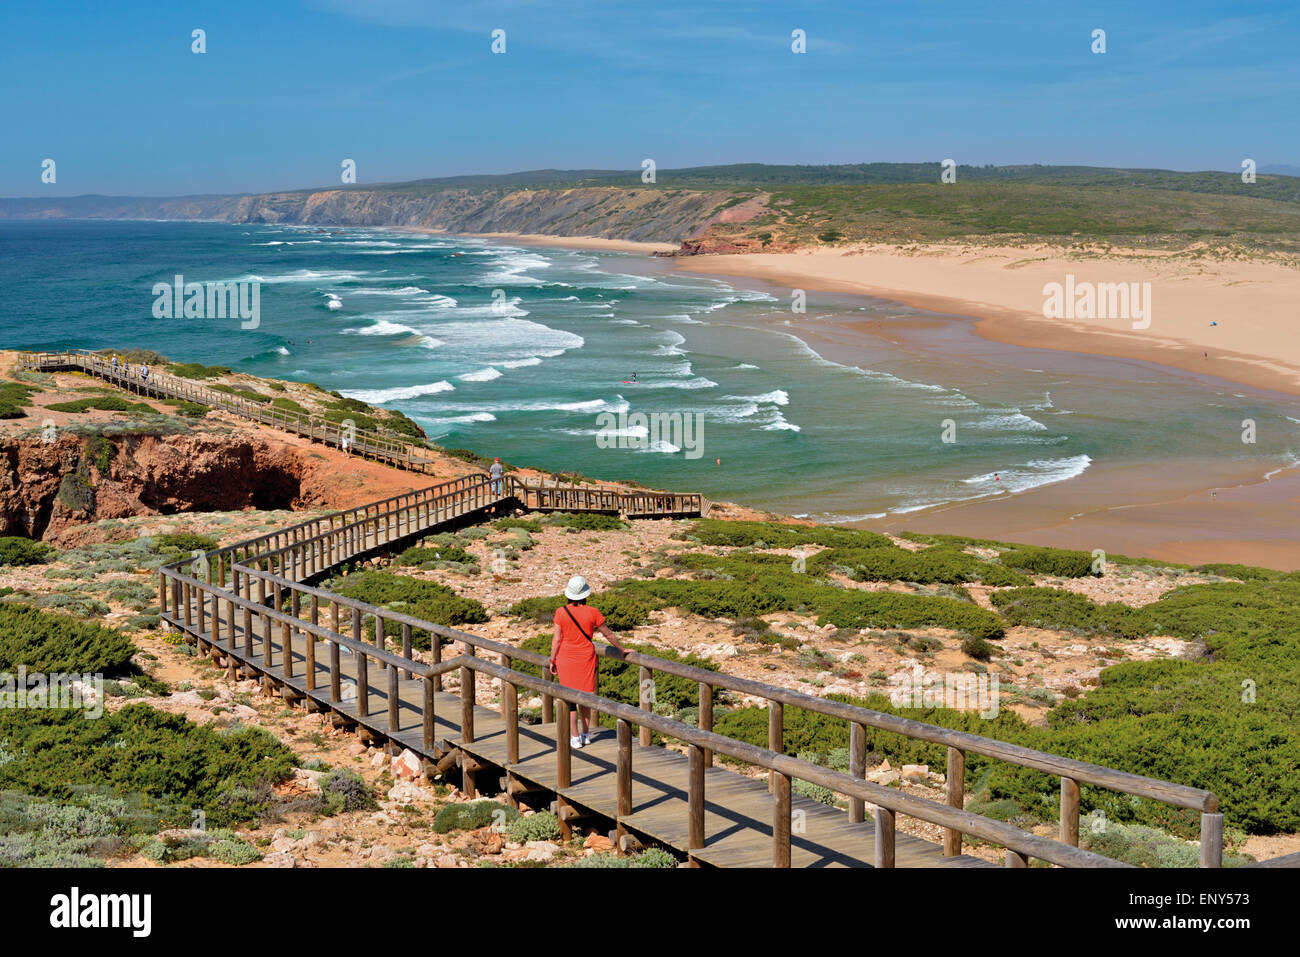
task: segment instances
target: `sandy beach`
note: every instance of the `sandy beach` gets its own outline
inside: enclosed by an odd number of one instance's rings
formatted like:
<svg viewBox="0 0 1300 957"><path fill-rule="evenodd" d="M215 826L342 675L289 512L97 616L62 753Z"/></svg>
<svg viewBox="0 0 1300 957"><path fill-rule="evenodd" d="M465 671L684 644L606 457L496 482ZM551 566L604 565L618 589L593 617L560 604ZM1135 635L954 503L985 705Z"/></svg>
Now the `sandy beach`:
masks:
<svg viewBox="0 0 1300 957"><path fill-rule="evenodd" d="M677 268L691 272L756 279L784 287L868 295L974 320L971 327L984 338L1004 344L1145 361L1290 395L1300 394L1300 337L1295 334L1295 304L1300 301L1300 269L1285 260L1226 261L1142 252L1083 256L1045 247L863 247L768 255L711 255L678 259ZM1225 561L1287 569L1300 569L1300 538L1295 531L1300 512L1300 469L1286 469L1269 476L1245 471L1240 463L1206 462L1190 473L1171 476L1163 462L1139 468L1096 465L1081 477L1027 491L859 523L877 530L960 534L1193 563ZM1151 326L1134 331L1131 319L1064 320L1043 318L1044 284L1064 281L1068 273L1081 282L1151 282ZM865 336L914 334L924 323L839 323ZM805 332L816 337L814 319Z"/></svg>
<svg viewBox="0 0 1300 957"><path fill-rule="evenodd" d="M1300 395L1300 337L1295 334L1296 303L1300 303L1300 264L1282 257L1222 259L1194 251L1176 254L1139 250L1071 252L1048 246L1019 247L956 245L867 245L776 254L708 255L678 259L677 266L685 271L756 278L791 288L866 294L937 312L975 319L975 329L986 338L1017 345L1144 360L1278 392ZM1084 283L1150 283L1150 327L1134 330L1132 318L1044 318L1045 284L1066 282L1069 275L1076 289Z"/></svg>

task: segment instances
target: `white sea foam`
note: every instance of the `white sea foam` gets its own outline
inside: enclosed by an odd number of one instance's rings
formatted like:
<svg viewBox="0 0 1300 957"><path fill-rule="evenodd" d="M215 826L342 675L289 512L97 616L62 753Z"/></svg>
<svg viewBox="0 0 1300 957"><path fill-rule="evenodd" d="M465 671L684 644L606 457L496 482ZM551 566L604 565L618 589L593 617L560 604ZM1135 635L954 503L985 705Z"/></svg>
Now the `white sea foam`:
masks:
<svg viewBox="0 0 1300 957"><path fill-rule="evenodd" d="M1048 427L1044 424L1016 410L987 415L979 420L976 425L981 428L1003 430L1009 429L1016 430L1046 431Z"/></svg>
<svg viewBox="0 0 1300 957"><path fill-rule="evenodd" d="M502 373L497 369L493 367L488 367L474 372L463 374L458 377L461 381L472 382L482 382L491 381L501 377Z"/></svg>
<svg viewBox="0 0 1300 957"><path fill-rule="evenodd" d="M984 492L1010 494L1071 479L1083 474L1093 461L1086 453L1065 458L1055 459L1038 459L995 473L984 473L961 480L964 485L973 486Z"/></svg>
<svg viewBox="0 0 1300 957"><path fill-rule="evenodd" d="M760 368L756 365L745 363L741 363L731 368L734 370L745 370L747 369L752 370Z"/></svg>
<svg viewBox="0 0 1300 957"><path fill-rule="evenodd" d="M784 406L789 404L789 394L784 390L780 389L758 395L748 396L726 396L726 398L757 403L767 403Z"/></svg>
<svg viewBox="0 0 1300 957"><path fill-rule="evenodd" d="M531 356L526 358L504 361L498 364L505 368L515 368L535 366L541 364L543 360L538 356Z"/></svg>
<svg viewBox="0 0 1300 957"><path fill-rule="evenodd" d="M350 328L342 330L342 334L351 334L372 336L389 335L422 335L419 331L409 326L380 319L369 326L356 328Z"/></svg>
<svg viewBox="0 0 1300 957"><path fill-rule="evenodd" d="M343 395L371 404L411 399L426 395L436 394L454 390L454 386L446 380L421 385L405 386L374 390L340 390Z"/></svg>

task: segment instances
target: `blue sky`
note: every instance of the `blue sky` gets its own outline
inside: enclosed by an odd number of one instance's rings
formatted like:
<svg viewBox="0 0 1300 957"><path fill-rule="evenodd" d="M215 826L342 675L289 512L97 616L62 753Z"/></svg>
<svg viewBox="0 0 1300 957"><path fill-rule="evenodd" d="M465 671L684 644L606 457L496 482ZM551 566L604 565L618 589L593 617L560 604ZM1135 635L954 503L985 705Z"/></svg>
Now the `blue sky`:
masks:
<svg viewBox="0 0 1300 957"><path fill-rule="evenodd" d="M1293 2L1059 3L815 2L787 3L590 0L327 0L193 3L76 1L6 6L0 24L0 196L241 192L338 184L341 160L355 159L359 183L541 168L629 168L651 156L661 168L737 162L824 163L958 159L960 163L1043 163L1238 170L1242 159L1299 165L1300 7ZM57 184L40 183L41 161L57 162ZM1106 30L1107 53L1090 52L1092 29ZM207 53L191 53L191 30L206 30ZM806 30L807 54L791 53L791 31ZM491 53L491 32L506 30L506 54Z"/></svg>

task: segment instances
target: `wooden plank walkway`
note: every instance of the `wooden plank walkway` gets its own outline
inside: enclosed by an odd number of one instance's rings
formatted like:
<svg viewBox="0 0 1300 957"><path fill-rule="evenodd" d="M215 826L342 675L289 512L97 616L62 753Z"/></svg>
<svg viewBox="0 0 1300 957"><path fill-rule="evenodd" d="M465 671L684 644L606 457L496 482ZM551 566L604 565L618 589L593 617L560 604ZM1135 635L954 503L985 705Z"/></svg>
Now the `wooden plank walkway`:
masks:
<svg viewBox="0 0 1300 957"><path fill-rule="evenodd" d="M293 695L312 700L317 710L336 712L382 739L388 738L433 763L455 748L532 786L558 795L570 804L685 854L688 848L688 756L666 747L633 745L633 813L618 816L616 788L617 747L613 730L601 727L589 747L572 751L572 784L557 788L555 723L519 727L519 761L507 761L507 726L498 711L475 704L473 742L462 742L460 695L452 691L434 692L434 749L424 747L424 681L409 678L397 667L396 697L391 697L387 667L367 667L366 706L362 713L356 654L339 647L341 700L331 702L327 642L317 640L308 671L308 635L292 631L289 645L292 661L286 674L284 644L275 628L269 641L253 627L248 635L252 653L247 655L241 614L232 620L220 609L216 627L221 640L213 651L235 657L255 671L291 689ZM772 864L773 799L765 780L750 778L724 767L706 768L705 847L690 855L700 863L723 867L766 867ZM873 822L851 824L846 812L794 794L791 864L798 867L871 866L875 850ZM944 857L942 846L899 832L896 837L896 865L902 867L993 867L988 862L968 856ZM170 624L210 644L211 617L202 631L195 624L185 628L183 612L167 616ZM189 618L197 623L198 609L194 605ZM395 725L389 720L392 707L398 713Z"/></svg>

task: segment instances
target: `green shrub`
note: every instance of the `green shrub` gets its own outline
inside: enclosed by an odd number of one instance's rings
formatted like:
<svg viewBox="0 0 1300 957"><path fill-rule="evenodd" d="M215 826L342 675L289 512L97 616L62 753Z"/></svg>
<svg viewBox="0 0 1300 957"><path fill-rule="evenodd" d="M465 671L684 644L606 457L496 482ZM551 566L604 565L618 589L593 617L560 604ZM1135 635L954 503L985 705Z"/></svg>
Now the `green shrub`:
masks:
<svg viewBox="0 0 1300 957"><path fill-rule="evenodd" d="M452 588L430 581L425 581L381 571L367 571L358 574L332 580L328 588L338 594L430 622L446 626L487 621L487 612L478 601L460 596ZM412 633L414 647L424 650L430 648L428 630L416 628ZM402 629L399 623L385 619L384 635L400 637ZM367 619L365 626L367 634L374 635L373 619Z"/></svg>
<svg viewBox="0 0 1300 957"><path fill-rule="evenodd" d="M89 721L81 711L60 709L0 709L0 738L10 759L0 763L0 787L67 801L86 787L106 788L119 795L137 795L169 826L189 826L193 809L204 808L209 824L219 826L259 816L274 797L269 787L288 778L296 762L294 754L265 729L246 727L224 732L134 702Z"/></svg>
<svg viewBox="0 0 1300 957"><path fill-rule="evenodd" d="M154 408L148 404L131 402L117 395L102 395L75 400L50 404L45 407L49 410L66 413L80 413L91 410L123 412L138 412L151 413L155 412Z"/></svg>
<svg viewBox="0 0 1300 957"><path fill-rule="evenodd" d="M157 551L169 550L178 552L184 555L189 555L196 551L206 553L216 550L219 546L219 541L211 536L193 533L165 533L157 535L151 537L153 549Z"/></svg>
<svg viewBox="0 0 1300 957"><path fill-rule="evenodd" d="M513 823L521 819L520 813L510 806L490 800L448 804L441 809L435 818L432 828L435 833L444 834L457 830L473 830L492 825L513 827Z"/></svg>
<svg viewBox="0 0 1300 957"><path fill-rule="evenodd" d="M165 371L175 376L197 380L204 380L232 374L233 369L223 366L207 366L197 363L168 364Z"/></svg>
<svg viewBox="0 0 1300 957"><path fill-rule="evenodd" d="M86 457L90 459L101 474L107 474L116 451L112 442L103 435L96 434L87 438L84 449Z"/></svg>
<svg viewBox="0 0 1300 957"><path fill-rule="evenodd" d="M511 842L524 843L531 841L553 841L559 839L561 832L558 818L548 812L539 812L526 817L520 817L511 823L508 830L508 836Z"/></svg>
<svg viewBox="0 0 1300 957"><path fill-rule="evenodd" d="M545 515L540 521L543 526L571 528L580 531L601 531L618 530L628 527L628 523L614 515L609 515L595 512L585 513L569 513L558 512Z"/></svg>
<svg viewBox="0 0 1300 957"><path fill-rule="evenodd" d="M319 780L321 792L326 801L327 812L331 814L350 811L371 809L378 806L369 787L360 776L344 768L335 768Z"/></svg>
<svg viewBox="0 0 1300 957"><path fill-rule="evenodd" d="M620 857L611 852L602 852L581 858L565 866L577 868L675 868L679 866L677 859L669 852L658 848L650 848L635 855Z"/></svg>
<svg viewBox="0 0 1300 957"><path fill-rule="evenodd" d="M252 845L240 839L234 838L213 841L208 847L209 856L231 866L241 866L261 860L262 854Z"/></svg>
<svg viewBox="0 0 1300 957"><path fill-rule="evenodd" d="M835 794L831 789L803 780L795 779L792 783L792 792L827 805L835 805Z"/></svg>
<svg viewBox="0 0 1300 957"><path fill-rule="evenodd" d="M0 419L7 419L22 418L27 414L24 408L31 404L31 397L39 390L31 386L13 382L0 382Z"/></svg>
<svg viewBox="0 0 1300 957"><path fill-rule="evenodd" d="M771 522L731 521L710 519L701 519L693 524L688 534L706 545L742 547L753 547L760 543L769 548L791 548L803 544L815 544L840 548L869 548L893 545L888 537L877 533L831 526L802 526Z"/></svg>
<svg viewBox="0 0 1300 957"><path fill-rule="evenodd" d="M1083 595L1057 588L1030 586L995 592L989 598L1011 624L1075 632L1082 634L1105 634L1123 638L1135 638L1146 634L1143 612L1118 602L1100 605Z"/></svg>
<svg viewBox="0 0 1300 957"><path fill-rule="evenodd" d="M407 566L432 567L442 562L449 562L478 565L478 558L458 546L413 546L403 551L396 559L397 564Z"/></svg>
<svg viewBox="0 0 1300 957"><path fill-rule="evenodd" d="M57 553L57 549L44 543L17 536L0 536L0 566L24 566L47 563Z"/></svg>
<svg viewBox="0 0 1300 957"><path fill-rule="evenodd" d="M1093 559L1091 555L1083 552L1053 548L1026 546L1016 546L1000 554L999 559L1004 566L1036 574L1059 577L1081 577L1093 574Z"/></svg>
<svg viewBox="0 0 1300 957"><path fill-rule="evenodd" d="M634 595L620 592L605 592L591 597L587 602L605 616L607 626L613 631L626 631L647 623L649 619L650 608L648 604ZM556 611L566 604L564 596L525 598L508 608L507 613L526 618L532 618L543 624L552 624Z"/></svg>
<svg viewBox="0 0 1300 957"><path fill-rule="evenodd" d="M13 672L22 664L32 673L99 673L116 674L126 671L135 650L129 638L119 632L77 619L11 603L0 603L0 672Z"/></svg>
<svg viewBox="0 0 1300 957"><path fill-rule="evenodd" d="M271 399L271 406L276 409L287 411L296 412L305 415L309 415L311 411L293 399L282 396Z"/></svg>

